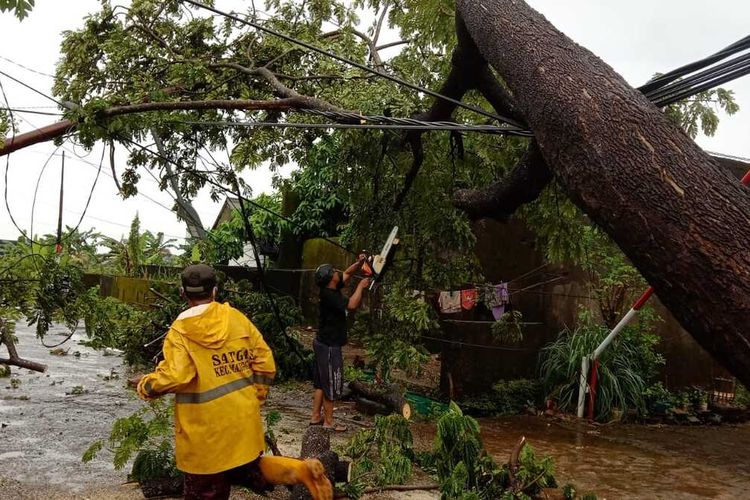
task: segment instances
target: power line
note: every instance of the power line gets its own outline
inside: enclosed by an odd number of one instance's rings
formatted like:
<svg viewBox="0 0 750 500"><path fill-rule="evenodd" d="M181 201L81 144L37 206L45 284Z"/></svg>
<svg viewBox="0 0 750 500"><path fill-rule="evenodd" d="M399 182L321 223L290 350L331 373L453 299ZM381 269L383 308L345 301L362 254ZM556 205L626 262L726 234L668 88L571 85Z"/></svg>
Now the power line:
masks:
<svg viewBox="0 0 750 500"><path fill-rule="evenodd" d="M727 47L705 58L688 64L671 71L653 79L638 89L644 93L648 93L665 86L681 77L699 70L720 61L729 56L750 48L750 36L746 36Z"/></svg>
<svg viewBox="0 0 750 500"><path fill-rule="evenodd" d="M421 335L420 338L439 342L447 344L459 345L463 346L486 349L506 351L512 351L516 352L523 351L528 351L532 350L527 348L513 347L509 347L486 344L479 344L461 341L435 337L425 335Z"/></svg>
<svg viewBox="0 0 750 500"><path fill-rule="evenodd" d="M0 74L10 79L28 89L55 103L64 108L68 108L63 103L45 93L18 79L0 70ZM11 107L7 103L6 101L6 107Z"/></svg>
<svg viewBox="0 0 750 500"><path fill-rule="evenodd" d="M365 65L304 41L249 20L243 19L235 15L201 3L193 0L180 0L184 3L187 3L199 8L209 11L226 18L254 28L265 33L269 34L336 60L411 89L451 103L455 105L499 121L511 124L521 130L523 129L515 120L492 113L478 107L470 105L458 100L409 82L384 72L378 71Z"/></svg>
<svg viewBox="0 0 750 500"><path fill-rule="evenodd" d="M201 228L203 228L203 224L200 220L196 220L192 214L187 210L183 209L182 211L184 216L189 219L192 224ZM161 190L167 193L173 200L178 208L182 203L178 200L177 196L172 194L167 189ZM147 166L146 169L147 173L158 183L160 182ZM175 210L171 210L174 214ZM128 149L129 153L131 151Z"/></svg>
<svg viewBox="0 0 750 500"><path fill-rule="evenodd" d="M37 195L38 191L41 181L43 175L49 163L55 155L55 153L61 148L58 145L49 156L43 165L38 176L35 188L34 193L31 212L30 225L30 233L33 238L34 230L34 224L35 208L37 199Z"/></svg>
<svg viewBox="0 0 750 500"><path fill-rule="evenodd" d="M527 135L509 127L475 124L462 124L451 122L432 122L413 120L421 123L407 124L392 124L378 123L372 124L334 123L306 123L284 122L266 122L246 121L240 122L218 121L191 121L175 120L171 123L199 126L204 126L248 128L270 127L277 128L318 129L353 129L376 130L407 130L476 132L500 134ZM369 117L361 116L360 119L365 120Z"/></svg>
<svg viewBox="0 0 750 500"><path fill-rule="evenodd" d="M24 109L16 107L17 108L0 108L0 111L5 111L17 113L35 114L39 115L54 116L63 116L62 113L40 111L31 109Z"/></svg>
<svg viewBox="0 0 750 500"><path fill-rule="evenodd" d="M78 161L98 170L98 165L92 162L87 160L65 146L59 147L73 155L72 159ZM174 214L174 211L170 208L140 191L135 194L145 199L171 213ZM122 223L100 218L86 213L85 217L91 219L110 224L126 228L130 228L129 224ZM185 239L185 236L179 236L165 233L164 235L172 238ZM101 169L101 173L113 179L113 176L105 170ZM80 216L81 212L65 209L65 211ZM61 156L61 153L54 153L50 156Z"/></svg>
<svg viewBox="0 0 750 500"><path fill-rule="evenodd" d="M83 212L80 213L80 219L75 227L61 242L67 241L80 226L85 217L95 188L102 169L104 157L104 148L102 151L102 156L98 166L77 154L74 150L66 148L64 145L59 145L53 152L45 163L40 174L40 178L47 164L53 156L59 156L56 150L61 149L72 154L74 158L97 169L97 174L93 183ZM33 243L44 246L41 242L33 240L33 233L29 236L16 224L10 209L7 192L8 183L9 155L7 155L6 161L5 184L5 191L4 196L7 210L14 225L21 235ZM144 194L142 196L171 212L173 212L170 208L163 205ZM34 200L32 204L32 215L31 220L33 229L34 211L34 207L36 203L37 191L35 188ZM36 126L25 118L20 118L35 128ZM2 82L0 82L0 89L2 89ZM112 176L105 172L106 175Z"/></svg>
<svg viewBox="0 0 750 500"><path fill-rule="evenodd" d="M236 193L225 186L211 179L210 176L204 175L196 170L188 170L180 164L171 159L164 156L128 138L122 137L120 139L142 150L160 158L172 164L179 170L199 177L209 184L214 186L226 194L236 195ZM301 227L301 225L293 220L278 213L244 196L240 195L239 199L255 207L279 218L297 227ZM328 238L323 237L324 240L336 246L353 255L358 255L357 253ZM213 163L217 168L221 168L219 164Z"/></svg>
<svg viewBox="0 0 750 500"><path fill-rule="evenodd" d="M39 75L51 78L55 78L55 76L26 66L22 64L8 58L4 56L0 55L0 59L1 59L25 70Z"/></svg>
<svg viewBox="0 0 750 500"><path fill-rule="evenodd" d="M729 82L746 75L750 73L750 58L744 64L738 65L733 65L732 67L703 76L694 78L691 83L700 85L692 86L681 91L677 90L654 103L660 107L675 103L704 91L714 88L721 84ZM664 89L669 89L669 86Z"/></svg>

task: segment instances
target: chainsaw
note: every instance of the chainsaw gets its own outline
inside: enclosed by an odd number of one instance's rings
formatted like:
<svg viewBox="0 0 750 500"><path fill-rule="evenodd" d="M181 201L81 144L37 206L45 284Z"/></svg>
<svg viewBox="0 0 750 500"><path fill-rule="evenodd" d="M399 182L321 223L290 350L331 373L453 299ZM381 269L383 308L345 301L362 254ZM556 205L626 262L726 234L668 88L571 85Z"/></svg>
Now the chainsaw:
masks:
<svg viewBox="0 0 750 500"><path fill-rule="evenodd" d="M399 227L395 226L389 235L380 253L376 255L368 255L367 252L363 252L366 256L361 268L363 273L371 280L369 288L371 292L382 278L387 270L399 243L397 236Z"/></svg>

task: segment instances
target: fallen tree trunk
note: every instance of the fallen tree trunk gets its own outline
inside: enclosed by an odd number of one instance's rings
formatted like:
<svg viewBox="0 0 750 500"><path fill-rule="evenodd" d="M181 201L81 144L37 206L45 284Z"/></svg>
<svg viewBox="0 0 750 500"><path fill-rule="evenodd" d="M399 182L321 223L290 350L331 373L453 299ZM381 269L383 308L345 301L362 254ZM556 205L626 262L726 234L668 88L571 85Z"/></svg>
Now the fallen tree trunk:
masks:
<svg viewBox="0 0 750 500"><path fill-rule="evenodd" d="M400 414L408 420L411 416L411 408L409 404L405 399L403 395L403 390L396 384L384 386L373 384L368 384L358 381L351 381L349 386L353 393L363 396L366 399L386 406L390 413L396 413Z"/></svg>
<svg viewBox="0 0 750 500"><path fill-rule="evenodd" d="M747 327L750 314L750 195L728 172L720 167L683 132L667 120L663 113L596 56L559 32L541 15L519 0L457 1L457 8L468 30L483 56L505 81L534 136L546 164L574 202L613 239L650 284L679 322L700 344L745 385L750 385L750 332Z"/></svg>
<svg viewBox="0 0 750 500"><path fill-rule="evenodd" d="M301 459L312 458L318 459L324 466L328 477L332 485L349 482L351 478L351 471L352 463L345 461L341 461L336 453L330 449L330 436L329 432L321 426L311 426L305 431L302 442L300 456ZM300 484L293 487L290 498L293 500L311 500L312 498L305 485Z"/></svg>

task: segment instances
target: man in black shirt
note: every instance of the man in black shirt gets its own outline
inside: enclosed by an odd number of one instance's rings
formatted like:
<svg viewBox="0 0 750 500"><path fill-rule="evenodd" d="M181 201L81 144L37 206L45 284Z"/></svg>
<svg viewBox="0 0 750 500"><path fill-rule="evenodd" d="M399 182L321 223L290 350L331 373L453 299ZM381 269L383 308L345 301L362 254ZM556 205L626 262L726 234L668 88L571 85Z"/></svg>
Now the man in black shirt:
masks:
<svg viewBox="0 0 750 500"><path fill-rule="evenodd" d="M335 270L329 263L319 266L315 274L316 283L320 288L320 302L319 327L317 337L313 342L315 361L313 376L315 391L310 425L322 425L327 429L340 432L348 430L345 426L333 424L333 402L339 399L343 390L343 366L342 347L347 343L347 332L346 317L347 311L355 311L360 305L364 289L369 286L369 279L363 279L358 283L354 292L348 299L341 291L351 277L362 265L365 259L365 255L360 255L358 261L342 272Z"/></svg>

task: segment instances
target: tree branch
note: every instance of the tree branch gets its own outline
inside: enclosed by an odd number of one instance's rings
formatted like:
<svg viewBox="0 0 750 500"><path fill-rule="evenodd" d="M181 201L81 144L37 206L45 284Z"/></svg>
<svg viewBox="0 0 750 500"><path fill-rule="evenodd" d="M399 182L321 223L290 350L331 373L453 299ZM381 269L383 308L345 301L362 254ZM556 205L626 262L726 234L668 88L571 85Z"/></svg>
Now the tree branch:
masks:
<svg viewBox="0 0 750 500"><path fill-rule="evenodd" d="M368 45L368 49L370 53L370 57L378 71L383 71L384 64L378 52L376 42L364 33L354 28L347 28L333 31L323 34L320 38L333 38L345 33L350 32L364 41Z"/></svg>
<svg viewBox="0 0 750 500"><path fill-rule="evenodd" d="M458 44L453 52L451 70L438 93L460 101L468 90L473 89L476 84L473 78L479 68L487 65L463 26L461 19L457 15L456 22L456 29L458 37ZM407 134L407 139L415 156L411 166L405 177L403 187L396 197L394 204L394 210L399 210L406 198L421 168L423 161L421 138L423 131L412 131ZM449 120L457 106L453 103L442 99L435 99L428 111L414 116L415 118L426 121Z"/></svg>
<svg viewBox="0 0 750 500"><path fill-rule="evenodd" d="M114 141L109 141L110 151L109 157L111 170L114 181L119 193L122 195L123 191L120 183L117 176L115 165L115 150Z"/></svg>
<svg viewBox="0 0 750 500"><path fill-rule="evenodd" d="M320 99L300 94L282 83L273 72L266 67L253 68L249 68L234 62L223 61L225 62L213 63L208 67L221 67L233 69L248 75L263 78L269 83L275 93L279 96L296 103L293 107L315 109L323 111L329 111L345 113L351 112Z"/></svg>
<svg viewBox="0 0 750 500"><path fill-rule="evenodd" d="M477 72L475 76L475 84L476 88L491 105L498 115L510 118L516 121L518 126L519 125L527 129L526 120L517 108L514 99L501 83L497 79L489 66L485 63Z"/></svg>
<svg viewBox="0 0 750 500"><path fill-rule="evenodd" d="M280 99L264 100L233 99L227 100L170 101L166 102L149 102L112 107L99 112L99 116L107 118L130 114L159 111L194 110L213 110L217 109L234 110L276 110L281 111L312 107L307 97L297 95L297 96Z"/></svg>
<svg viewBox="0 0 750 500"><path fill-rule="evenodd" d="M383 23L386 16L388 12L389 5L388 1L384 2L382 13L378 19L374 33L371 42L371 44L377 52L377 43L379 39L381 32Z"/></svg>
<svg viewBox="0 0 750 500"><path fill-rule="evenodd" d="M0 358L0 364L16 366L18 367L40 372L46 372L47 366L43 364L28 360L19 357L17 351L14 341L11 334L4 326L5 320L0 319L0 343L4 344L8 350L9 358Z"/></svg>
<svg viewBox="0 0 750 500"><path fill-rule="evenodd" d="M178 178L175 174L169 161L165 161L161 162L168 174L168 181L174 193L177 207L177 215L181 217L187 225L190 234L193 238L204 239L206 235L206 231L198 214L190 201L185 199L180 189ZM169 158L168 153L158 132L152 128L151 133L160 156L164 158Z"/></svg>
<svg viewBox="0 0 750 500"><path fill-rule="evenodd" d="M413 41L411 40L400 40L398 41L391 42L381 45L380 45L375 48L379 51L382 50L396 46L410 43Z"/></svg>
<svg viewBox="0 0 750 500"><path fill-rule="evenodd" d="M513 170L506 176L485 189L461 189L456 192L453 199L454 206L466 212L469 217L473 220L486 217L504 221L522 205L536 199L552 179L552 173L543 158L535 140L532 140L527 151Z"/></svg>

